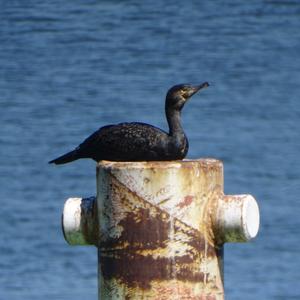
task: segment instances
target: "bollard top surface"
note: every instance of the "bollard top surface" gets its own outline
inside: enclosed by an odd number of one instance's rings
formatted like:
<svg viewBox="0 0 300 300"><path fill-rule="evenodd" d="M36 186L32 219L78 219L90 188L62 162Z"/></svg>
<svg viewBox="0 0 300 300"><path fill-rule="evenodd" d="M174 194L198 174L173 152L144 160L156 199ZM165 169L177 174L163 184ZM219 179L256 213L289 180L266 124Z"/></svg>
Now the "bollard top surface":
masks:
<svg viewBox="0 0 300 300"><path fill-rule="evenodd" d="M205 167L211 166L212 167L217 167L219 168L223 166L223 163L219 160L211 158L201 158L199 159L189 159L169 161L150 161L128 162L119 162L103 160L98 163L97 167L125 169L128 168L137 168L137 169L141 168L145 169L146 168L178 168L190 165L194 165L195 164Z"/></svg>

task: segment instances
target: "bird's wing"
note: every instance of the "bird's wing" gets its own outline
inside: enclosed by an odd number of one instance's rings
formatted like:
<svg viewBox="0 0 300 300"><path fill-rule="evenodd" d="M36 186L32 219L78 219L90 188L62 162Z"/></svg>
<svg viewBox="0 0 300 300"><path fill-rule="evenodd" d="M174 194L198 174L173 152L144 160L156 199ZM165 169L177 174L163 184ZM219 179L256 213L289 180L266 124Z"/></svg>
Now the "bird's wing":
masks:
<svg viewBox="0 0 300 300"><path fill-rule="evenodd" d="M144 157L153 151L157 153L157 149L158 141L162 135L166 135L165 132L153 126L143 123L122 123L115 125L109 125L101 128L95 132L79 145L80 152L84 152L91 157L96 157L96 160L101 159L117 159L121 160L126 159L139 159L139 157Z"/></svg>

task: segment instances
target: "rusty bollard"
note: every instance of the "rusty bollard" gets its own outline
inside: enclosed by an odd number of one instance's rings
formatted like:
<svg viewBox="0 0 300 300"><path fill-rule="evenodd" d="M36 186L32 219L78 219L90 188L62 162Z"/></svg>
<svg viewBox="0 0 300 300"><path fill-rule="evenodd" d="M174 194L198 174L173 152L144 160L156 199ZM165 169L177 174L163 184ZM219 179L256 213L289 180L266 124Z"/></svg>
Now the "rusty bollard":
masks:
<svg viewBox="0 0 300 300"><path fill-rule="evenodd" d="M63 214L63 227L65 239L72 245L94 245L98 247L99 259L99 299L157 299L165 300L184 299L215 300L224 299L223 270L223 243L228 242L245 242L255 237L259 227L259 211L255 199L250 195L223 195L223 166L220 161L212 159L193 160L162 162L117 162L101 161L97 167L97 198L93 197L85 199L71 198L66 201Z"/></svg>

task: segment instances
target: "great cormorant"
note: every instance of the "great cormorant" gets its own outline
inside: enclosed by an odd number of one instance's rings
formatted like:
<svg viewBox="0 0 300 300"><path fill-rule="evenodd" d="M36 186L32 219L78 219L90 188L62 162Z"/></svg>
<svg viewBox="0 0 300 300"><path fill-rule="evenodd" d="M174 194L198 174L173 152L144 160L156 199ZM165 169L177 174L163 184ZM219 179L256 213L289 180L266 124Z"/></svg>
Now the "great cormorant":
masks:
<svg viewBox="0 0 300 300"><path fill-rule="evenodd" d="M136 122L128 123L122 123L114 125L108 125L99 129L82 142L77 148L49 162L49 163L62 164L83 158L90 158L96 161L104 160L117 161L155 161L178 160L183 159L186 155L188 151L188 140L183 130L181 123L181 111L188 99L201 89L210 85L206 82L199 85L183 84L176 85L171 88L166 95L165 108L165 112L169 128L168 133L158 128L148 124Z"/></svg>

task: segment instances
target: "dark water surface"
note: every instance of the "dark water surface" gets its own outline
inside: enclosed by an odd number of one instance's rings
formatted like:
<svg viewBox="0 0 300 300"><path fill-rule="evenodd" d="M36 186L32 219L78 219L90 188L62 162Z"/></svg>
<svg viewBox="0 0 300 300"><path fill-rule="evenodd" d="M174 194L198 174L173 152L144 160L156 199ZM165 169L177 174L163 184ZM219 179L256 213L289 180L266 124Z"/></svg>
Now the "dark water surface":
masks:
<svg viewBox="0 0 300 300"><path fill-rule="evenodd" d="M300 245L299 241L300 215L299 203L300 149L299 119L300 115L300 6L299 0L275 1L189 1L185 2L165 1L65 1L1 0L0 5L0 116L1 123L0 190L1 207L0 218L0 299L17 300L62 299L66 300L97 299L97 263L96 249L91 247L70 247L64 241L60 226L60 217L65 199L71 196L89 196L95 194L95 164L91 161L80 161L60 167L47 165L47 161L75 146L92 131L105 124L132 120L146 122L166 128L163 110L165 93L174 83L210 81L211 87L191 100L183 112L184 127L190 140L189 158L212 157L223 159L225 167L225 192L229 194L252 193L258 201L261 211L261 226L258 238L251 243L225 245L225 283L227 300L272 299L300 299Z"/></svg>

